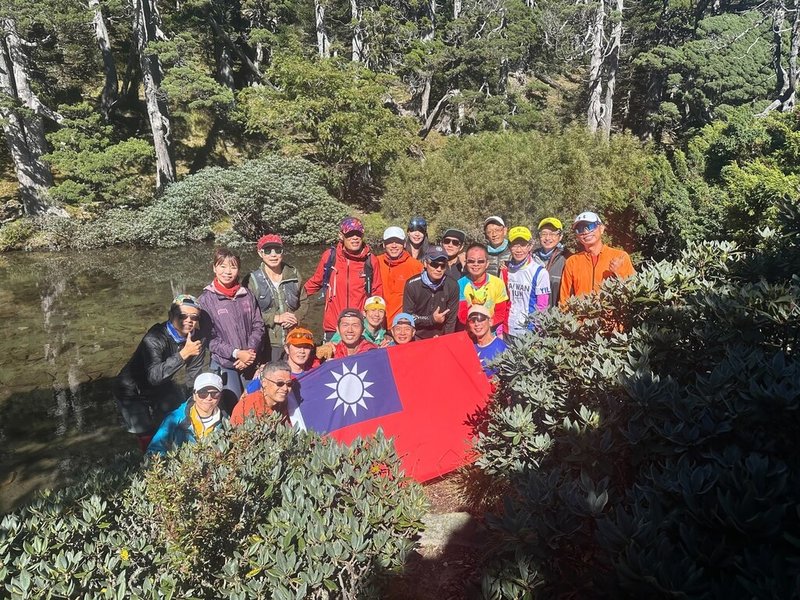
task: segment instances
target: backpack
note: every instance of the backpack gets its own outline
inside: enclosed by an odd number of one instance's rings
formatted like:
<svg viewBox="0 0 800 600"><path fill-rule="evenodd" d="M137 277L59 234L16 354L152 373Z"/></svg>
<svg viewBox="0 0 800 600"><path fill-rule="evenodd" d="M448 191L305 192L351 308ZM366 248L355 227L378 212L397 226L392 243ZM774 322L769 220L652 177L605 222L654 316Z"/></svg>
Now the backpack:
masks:
<svg viewBox="0 0 800 600"><path fill-rule="evenodd" d="M331 245L329 256L324 267L323 275L320 293L320 298L324 299L330 284L330 280L336 258L336 245ZM370 251L366 256L364 269L365 287L366 296L371 297L373 276L372 254Z"/></svg>

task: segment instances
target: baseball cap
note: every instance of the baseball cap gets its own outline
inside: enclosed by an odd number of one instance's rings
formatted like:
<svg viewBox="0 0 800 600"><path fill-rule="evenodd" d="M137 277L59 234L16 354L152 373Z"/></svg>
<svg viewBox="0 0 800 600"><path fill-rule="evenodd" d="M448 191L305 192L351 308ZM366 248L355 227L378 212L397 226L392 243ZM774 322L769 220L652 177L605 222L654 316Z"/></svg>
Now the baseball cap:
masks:
<svg viewBox="0 0 800 600"><path fill-rule="evenodd" d="M415 327L415 320L414 316L409 313L402 312L395 315L392 321L392 328L402 322L407 322L413 327Z"/></svg>
<svg viewBox="0 0 800 600"><path fill-rule="evenodd" d="M208 387L212 387L217 390L221 391L223 388L223 383L221 377L214 373L203 373L197 376L194 382L193 389L195 392Z"/></svg>
<svg viewBox="0 0 800 600"><path fill-rule="evenodd" d="M344 318L351 317L355 317L361 319L363 318L361 311L353 308L347 308L342 310L339 315L337 320L337 324Z"/></svg>
<svg viewBox="0 0 800 600"><path fill-rule="evenodd" d="M574 228L577 223L583 222L594 223L598 223L602 224L601 218L594 212L586 211L581 213L574 219L572 227Z"/></svg>
<svg viewBox="0 0 800 600"><path fill-rule="evenodd" d="M520 238L528 242L532 240L532 235L530 231L527 227L521 226L517 226L512 228L509 232L508 238L510 242Z"/></svg>
<svg viewBox="0 0 800 600"><path fill-rule="evenodd" d="M383 234L383 241L387 241L391 239L398 239L402 241L405 240L405 233L402 228L395 226L391 226L386 229Z"/></svg>
<svg viewBox="0 0 800 600"><path fill-rule="evenodd" d="M466 233L461 230L453 228L449 228L444 231L440 239L444 239L449 237L457 239L463 244L466 238Z"/></svg>
<svg viewBox="0 0 800 600"><path fill-rule="evenodd" d="M471 316L473 314L481 314L486 316L490 318L493 316L491 311L485 306L481 304L473 304L469 307L467 317Z"/></svg>
<svg viewBox="0 0 800 600"><path fill-rule="evenodd" d="M506 225L503 219L499 216L493 215L485 219L484 224L484 229L488 224L493 223L505 227Z"/></svg>
<svg viewBox="0 0 800 600"><path fill-rule="evenodd" d="M442 246L438 245L431 245L428 249L425 255L425 260L430 262L442 259L447 259L448 257Z"/></svg>
<svg viewBox="0 0 800 600"><path fill-rule="evenodd" d="M301 327L295 327L286 335L286 344L299 347L306 346L314 347L314 342L313 333L308 329Z"/></svg>
<svg viewBox="0 0 800 600"><path fill-rule="evenodd" d="M364 233L364 227L362 222L358 218L352 217L348 217L343 219L340 225L340 229L341 233L345 234L349 233L354 232Z"/></svg>
<svg viewBox="0 0 800 600"><path fill-rule="evenodd" d="M381 309L386 311L386 303L384 299L380 296L375 295L368 298L365 302L364 306L364 310Z"/></svg>
<svg viewBox="0 0 800 600"><path fill-rule="evenodd" d="M188 294L179 294L172 300L172 305L183 306L187 306L193 308L201 309L198 301L196 297Z"/></svg>
<svg viewBox="0 0 800 600"><path fill-rule="evenodd" d="M541 220L538 225L537 229L541 230L544 226L549 225L558 230L562 230L563 228L562 222L558 219L554 217L548 217Z"/></svg>
<svg viewBox="0 0 800 600"><path fill-rule="evenodd" d="M279 246L283 246L283 242L281 236L276 234L268 234L259 238L257 245L257 249L260 250L266 245Z"/></svg>

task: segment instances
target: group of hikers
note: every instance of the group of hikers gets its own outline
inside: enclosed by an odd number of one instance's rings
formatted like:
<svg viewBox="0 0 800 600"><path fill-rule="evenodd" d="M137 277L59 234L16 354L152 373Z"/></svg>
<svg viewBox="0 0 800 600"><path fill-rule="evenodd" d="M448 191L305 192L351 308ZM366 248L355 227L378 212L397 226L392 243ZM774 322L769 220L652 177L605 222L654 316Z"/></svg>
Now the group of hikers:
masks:
<svg viewBox="0 0 800 600"><path fill-rule="evenodd" d="M598 214L588 211L576 216L571 226L581 251L571 255L564 249L562 221L554 217L543 218L534 232L526 226L507 227L501 216L486 217L483 228L486 242L468 242L464 230L445 228L437 244L429 243L427 219L413 216L405 229L392 225L383 232L383 253L376 255L365 241L363 222L350 216L340 223L337 243L324 251L312 276L304 283L297 269L284 261L284 242L278 234L263 235L257 242L260 267L242 278L240 256L226 248L216 248L213 259L214 280L196 297L183 293L172 300L167 321L152 326L114 382L114 394L128 431L136 435L142 451L158 453L204 436L228 418L234 427L248 418L277 412L288 420L287 397L297 378L329 359L346 357L377 348L404 344L466 330L488 377L493 375L488 363L507 348L506 341L530 329L530 314L564 303L569 297L598 291L603 280L635 273L628 253L603 244L605 225ZM304 325L309 299L317 295L325 302L320 340ZM174 378L183 368L192 396Z"/></svg>

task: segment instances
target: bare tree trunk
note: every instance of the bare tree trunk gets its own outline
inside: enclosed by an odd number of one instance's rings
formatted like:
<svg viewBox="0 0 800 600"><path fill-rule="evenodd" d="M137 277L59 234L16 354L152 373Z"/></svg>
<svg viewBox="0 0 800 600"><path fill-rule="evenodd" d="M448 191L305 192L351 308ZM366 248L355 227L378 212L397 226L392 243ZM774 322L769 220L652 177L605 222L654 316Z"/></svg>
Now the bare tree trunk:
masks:
<svg viewBox="0 0 800 600"><path fill-rule="evenodd" d="M427 118L424 125L418 134L424 140L430 132L438 117L444 107L450 100L454 96L461 92L456 89L448 91L437 103L433 110Z"/></svg>
<svg viewBox="0 0 800 600"><path fill-rule="evenodd" d="M786 112L793 110L796 103L796 91L798 80L797 58L800 47L800 2L794 1L788 64L789 68L788 73L783 66L783 46L782 33L785 16L785 6L781 0L776 0L773 12L773 64L779 89L777 96L758 116L765 116L770 112L777 109Z"/></svg>
<svg viewBox="0 0 800 600"><path fill-rule="evenodd" d="M616 78L619 67L619 57L621 45L623 22L622 18L624 0L616 0L616 13L611 38L611 46L606 59L607 66L606 69L607 77L605 98L601 124L603 135L607 140L610 136L613 115L614 97L616 83Z"/></svg>
<svg viewBox="0 0 800 600"><path fill-rule="evenodd" d="M156 155L156 189L160 191L167 185L176 181L176 172L173 157L170 117L163 93L159 88L163 77L159 57L148 48L149 43L163 36L158 25L159 16L155 4L155 0L132 0L133 10L133 33L138 54L146 104Z"/></svg>
<svg viewBox="0 0 800 600"><path fill-rule="evenodd" d="M314 0L315 16L315 27L317 39L317 43L318 55L322 58L330 58L330 43L325 24L325 14L326 8L322 0Z"/></svg>
<svg viewBox="0 0 800 600"><path fill-rule="evenodd" d="M459 18L462 11L462 0L454 0L453 11L453 19L455 20Z"/></svg>
<svg viewBox="0 0 800 600"><path fill-rule="evenodd" d="M0 114L5 140L13 161L15 170L20 186L20 195L26 215L42 214L52 208L47 198L48 189L54 184L49 166L40 159L47 151L47 145L42 117L46 116L60 122L62 117L44 106L33 92L29 83L25 58L22 48L22 41L17 31L15 19L5 18L0 21L2 36L0 43L0 91L5 98L5 102L0 102ZM23 110L17 110L16 105L22 106Z"/></svg>
<svg viewBox="0 0 800 600"><path fill-rule="evenodd" d="M215 35L214 44L214 50L216 69L217 81L231 90L235 90L235 85L230 53L224 42Z"/></svg>
<svg viewBox="0 0 800 600"><path fill-rule="evenodd" d="M590 132L596 132L602 119L603 107L601 100L602 84L603 48L605 12L605 0L597 0L597 11L589 35L592 40L592 49L589 72L589 96L587 114L587 126Z"/></svg>
<svg viewBox="0 0 800 600"><path fill-rule="evenodd" d="M111 45L109 35L106 27L99 0L89 0L88 7L94 11L94 19L95 34L102 57L105 76L105 82L101 95L100 106L104 119L108 120L112 109L118 100L118 78L115 61L111 49Z"/></svg>
<svg viewBox="0 0 800 600"><path fill-rule="evenodd" d="M431 87L432 76L426 76L421 98L420 109L420 115L423 119L427 119L428 114L430 105L430 101Z"/></svg>
<svg viewBox="0 0 800 600"><path fill-rule="evenodd" d="M353 25L352 44L352 62L364 62L365 57L364 48L364 32L361 20L361 12L359 8L357 0L350 0L351 13L351 17Z"/></svg>
<svg viewBox="0 0 800 600"><path fill-rule="evenodd" d="M423 33L422 38L423 41L431 41L434 39L435 33L436 0L429 0L426 4L426 12L430 23Z"/></svg>

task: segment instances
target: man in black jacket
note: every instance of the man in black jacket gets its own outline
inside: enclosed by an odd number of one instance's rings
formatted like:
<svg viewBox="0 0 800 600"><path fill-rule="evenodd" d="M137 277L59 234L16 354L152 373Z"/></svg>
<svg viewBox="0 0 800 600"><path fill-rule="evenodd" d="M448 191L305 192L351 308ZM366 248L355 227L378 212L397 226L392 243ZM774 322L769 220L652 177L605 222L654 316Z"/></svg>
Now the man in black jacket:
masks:
<svg viewBox="0 0 800 600"><path fill-rule="evenodd" d="M163 419L186 399L197 375L201 372L205 359L206 348L199 332L201 309L196 299L189 295L179 295L173 301L170 307L167 321L153 325L144 336L133 355L114 381L113 390L127 430L136 435L143 452ZM171 380L185 365L187 389Z"/></svg>
<svg viewBox="0 0 800 600"><path fill-rule="evenodd" d="M456 280L446 275L448 264L448 256L441 246L431 246L425 256L423 273L408 280L405 285L403 299L403 311L414 316L417 339L426 339L455 331L459 299L459 286Z"/></svg>

